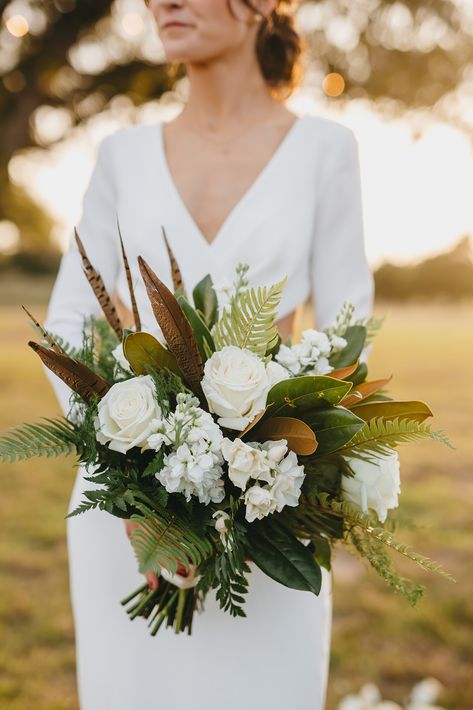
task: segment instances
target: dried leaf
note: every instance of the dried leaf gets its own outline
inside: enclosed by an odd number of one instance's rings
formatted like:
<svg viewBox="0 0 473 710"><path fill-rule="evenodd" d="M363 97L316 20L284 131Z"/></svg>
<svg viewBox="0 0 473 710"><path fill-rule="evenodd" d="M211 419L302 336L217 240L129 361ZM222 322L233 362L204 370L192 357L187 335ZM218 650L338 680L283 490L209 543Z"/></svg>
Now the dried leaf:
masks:
<svg viewBox="0 0 473 710"><path fill-rule="evenodd" d="M109 384L85 365L74 360L66 355L55 352L33 341L29 341L28 345L37 353L44 364L49 369L55 374L86 401L88 401L94 396L101 398L105 395L110 388Z"/></svg>
<svg viewBox="0 0 473 710"><path fill-rule="evenodd" d="M367 397L383 388L392 379L392 375L388 378L382 379L374 381L361 383L352 389L347 397L339 403L343 406L349 408L359 403Z"/></svg>
<svg viewBox="0 0 473 710"><path fill-rule="evenodd" d="M97 298L107 320L121 342L123 335L123 328L115 307L107 291L101 275L95 270L87 256L85 249L76 229L75 230L75 237L82 260L84 272Z"/></svg>
<svg viewBox="0 0 473 710"><path fill-rule="evenodd" d="M317 441L313 430L304 422L296 418L290 417L273 417L266 420L257 427L257 434L258 440L275 440L286 439L288 448L297 454L306 456L314 453L317 448Z"/></svg>
<svg viewBox="0 0 473 710"><path fill-rule="evenodd" d="M121 233L119 222L117 216L117 224L119 235L124 265L130 297L136 332L141 332L141 322L136 300L134 289L132 281L132 276Z"/></svg>
<svg viewBox="0 0 473 710"><path fill-rule="evenodd" d="M66 355L66 353L62 347L55 341L38 321L34 317L26 308L23 304L22 307L24 311L25 311L33 323L40 331L44 338L48 343L54 352L61 354Z"/></svg>
<svg viewBox="0 0 473 710"><path fill-rule="evenodd" d="M144 259L139 255L138 260L141 273L144 281L154 314L165 338L169 348L175 357L179 367L185 380L194 393L202 400L204 396L200 385L203 375L203 361L194 334L175 297L153 271Z"/></svg>
<svg viewBox="0 0 473 710"><path fill-rule="evenodd" d="M172 251L168 240L166 234L164 227L162 225L162 231L170 262L172 275L172 279L174 288L174 292L177 292L180 288L184 290L182 275L176 259Z"/></svg>
<svg viewBox="0 0 473 710"><path fill-rule="evenodd" d="M342 380L350 375L355 372L359 364L358 359L355 363L343 368L338 369L333 371L329 373L330 377Z"/></svg>

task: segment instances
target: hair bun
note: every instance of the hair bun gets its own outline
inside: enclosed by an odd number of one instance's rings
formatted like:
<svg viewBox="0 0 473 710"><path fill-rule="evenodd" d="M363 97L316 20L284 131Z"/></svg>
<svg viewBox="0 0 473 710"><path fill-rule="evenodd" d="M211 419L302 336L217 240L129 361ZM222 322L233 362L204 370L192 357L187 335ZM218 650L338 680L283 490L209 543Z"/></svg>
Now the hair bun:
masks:
<svg viewBox="0 0 473 710"><path fill-rule="evenodd" d="M283 12L277 7L266 20L261 23L257 37L256 50L262 73L270 87L289 96L301 79L302 69L300 61L302 52L302 40L296 29L293 16L287 12Z"/></svg>

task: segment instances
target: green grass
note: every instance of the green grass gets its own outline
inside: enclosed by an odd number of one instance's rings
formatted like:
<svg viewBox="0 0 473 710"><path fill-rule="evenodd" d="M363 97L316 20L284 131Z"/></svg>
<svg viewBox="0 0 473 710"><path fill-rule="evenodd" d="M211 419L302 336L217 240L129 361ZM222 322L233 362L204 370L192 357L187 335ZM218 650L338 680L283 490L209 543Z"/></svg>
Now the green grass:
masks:
<svg viewBox="0 0 473 710"><path fill-rule="evenodd" d="M423 572L413 564L400 560L402 570L427 586L426 598L413 611L402 598L394 596L371 571L343 551L336 553L333 638L328 710L336 709L339 698L369 681L377 682L386 698L402 701L414 683L428 675L436 676L447 689L440 700L443 707L468 710L473 704L472 642L473 615L471 541L473 489L473 439L471 435L471 357L473 342L471 306L382 306L376 307L376 316L388 314L370 357L370 378L375 379L395 373L389 389L393 397L426 400L435 413L435 429L446 429L457 450L453 451L435 442L423 442L400 447L403 480L402 505L419 526L417 530L400 531L399 536L420 551L442 562L457 580L456 584ZM64 518L74 477L73 460L60 459L1 466L0 517L3 525L0 540L0 707L15 710L71 710L76 707L73 631L69 598ZM55 416L59 411L39 361L25 343L32 335L25 315L19 307L7 305L0 309L2 321L2 346L0 353L1 429L43 416ZM38 318L44 318L44 305L30 307Z"/></svg>

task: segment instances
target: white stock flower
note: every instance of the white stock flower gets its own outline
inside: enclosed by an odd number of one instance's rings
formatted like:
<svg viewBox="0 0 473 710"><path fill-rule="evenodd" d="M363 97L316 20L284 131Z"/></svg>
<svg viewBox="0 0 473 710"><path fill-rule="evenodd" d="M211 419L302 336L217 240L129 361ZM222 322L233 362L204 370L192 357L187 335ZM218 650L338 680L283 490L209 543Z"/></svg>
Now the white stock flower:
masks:
<svg viewBox="0 0 473 710"><path fill-rule="evenodd" d="M273 498L275 510L280 513L285 506L296 507L298 504L301 491L301 487L305 477L304 467L298 464L297 456L293 451L289 451L287 455L278 465L276 478L270 490Z"/></svg>
<svg viewBox="0 0 473 710"><path fill-rule="evenodd" d="M171 452L165 454L163 468L154 475L169 493L179 492L184 494L187 500L196 495L201 503L208 504L212 501L218 503L223 500L225 493L224 489L221 446L223 433L210 414L199 407L198 399L189 394L179 393L177 397L177 405L175 411L162 421L160 429L149 436L148 445L157 450L163 445L172 446Z"/></svg>
<svg viewBox="0 0 473 710"><path fill-rule="evenodd" d="M389 454L377 454L375 463L349 457L345 457L351 468L355 473L354 477L342 475L342 493L344 498L365 513L371 508L375 511L380 522L384 522L387 517L388 510L398 507L398 496L400 492L400 465L397 450Z"/></svg>
<svg viewBox="0 0 473 710"><path fill-rule="evenodd" d="M98 414L94 421L97 440L103 444L107 443L110 449L123 453L136 446L146 447L147 439L153 429L153 422L161 417L161 410L156 399L154 382L150 375L132 377L122 382L115 383L98 403Z"/></svg>
<svg viewBox="0 0 473 710"><path fill-rule="evenodd" d="M225 309L230 309L231 300L235 293L235 286L231 280L227 277L224 277L220 282L216 284L214 282L213 288L217 298L219 316L221 317Z"/></svg>
<svg viewBox="0 0 473 710"><path fill-rule="evenodd" d="M222 350L215 352L205 363L202 386L210 411L218 416L218 423L224 427L241 431L250 423L255 416L265 408L268 393L273 384L274 372L272 367L269 372L263 361L251 351L234 346L225 346Z"/></svg>
<svg viewBox="0 0 473 710"><path fill-rule="evenodd" d="M339 352L345 348L347 344L347 340L345 338L335 335L331 335L330 337L331 349L331 353L335 353Z"/></svg>
<svg viewBox="0 0 473 710"><path fill-rule="evenodd" d="M334 369L329 362L329 356L343 349L347 343L345 339L335 335L329 337L325 332L312 329L302 331L300 342L290 347L281 345L275 359L294 376L303 375L327 375Z"/></svg>
<svg viewBox="0 0 473 710"><path fill-rule="evenodd" d="M279 349L275 357L277 362L288 370L294 375L298 375L301 371L302 367L297 348L297 346L290 347L282 344Z"/></svg>
<svg viewBox="0 0 473 710"><path fill-rule="evenodd" d="M251 487L246 491L244 499L246 506L246 510L245 517L248 522L252 522L256 519L261 519L269 514L273 509L273 498L271 492L268 488L263 488L257 485Z"/></svg>
<svg viewBox="0 0 473 710"><path fill-rule="evenodd" d="M224 457L228 464L228 471L230 480L238 487L244 490L250 478L268 481L272 481L271 466L266 452L262 451L254 445L248 444L237 438L233 441L227 438L224 438L221 445L221 450Z"/></svg>
<svg viewBox="0 0 473 710"><path fill-rule="evenodd" d="M222 510L218 510L213 513L212 517L216 519L214 526L216 531L221 535L223 535L227 532L226 521L231 517L226 511Z"/></svg>

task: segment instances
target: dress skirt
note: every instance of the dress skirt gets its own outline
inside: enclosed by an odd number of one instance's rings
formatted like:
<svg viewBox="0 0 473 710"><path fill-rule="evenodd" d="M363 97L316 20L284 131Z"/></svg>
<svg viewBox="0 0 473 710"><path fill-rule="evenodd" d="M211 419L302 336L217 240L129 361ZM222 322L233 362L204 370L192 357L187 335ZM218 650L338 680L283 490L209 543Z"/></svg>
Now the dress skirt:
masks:
<svg viewBox="0 0 473 710"><path fill-rule="evenodd" d="M93 510L67 519L67 535L71 599L75 627L78 694L81 710L244 710L322 710L324 706L329 662L332 603L331 575L323 569L322 591L318 597L309 592L296 591L279 585L250 563L249 587L245 608L247 618L235 618L220 609L213 591L205 599L205 612L194 617L192 635L178 634L163 625L155 637L150 636L146 620L139 618L131 621L120 601L144 582L144 576L137 571L137 561L125 531L124 521L100 510ZM79 466L69 505L69 512L81 502L83 491L94 486L83 479L84 469Z"/></svg>

